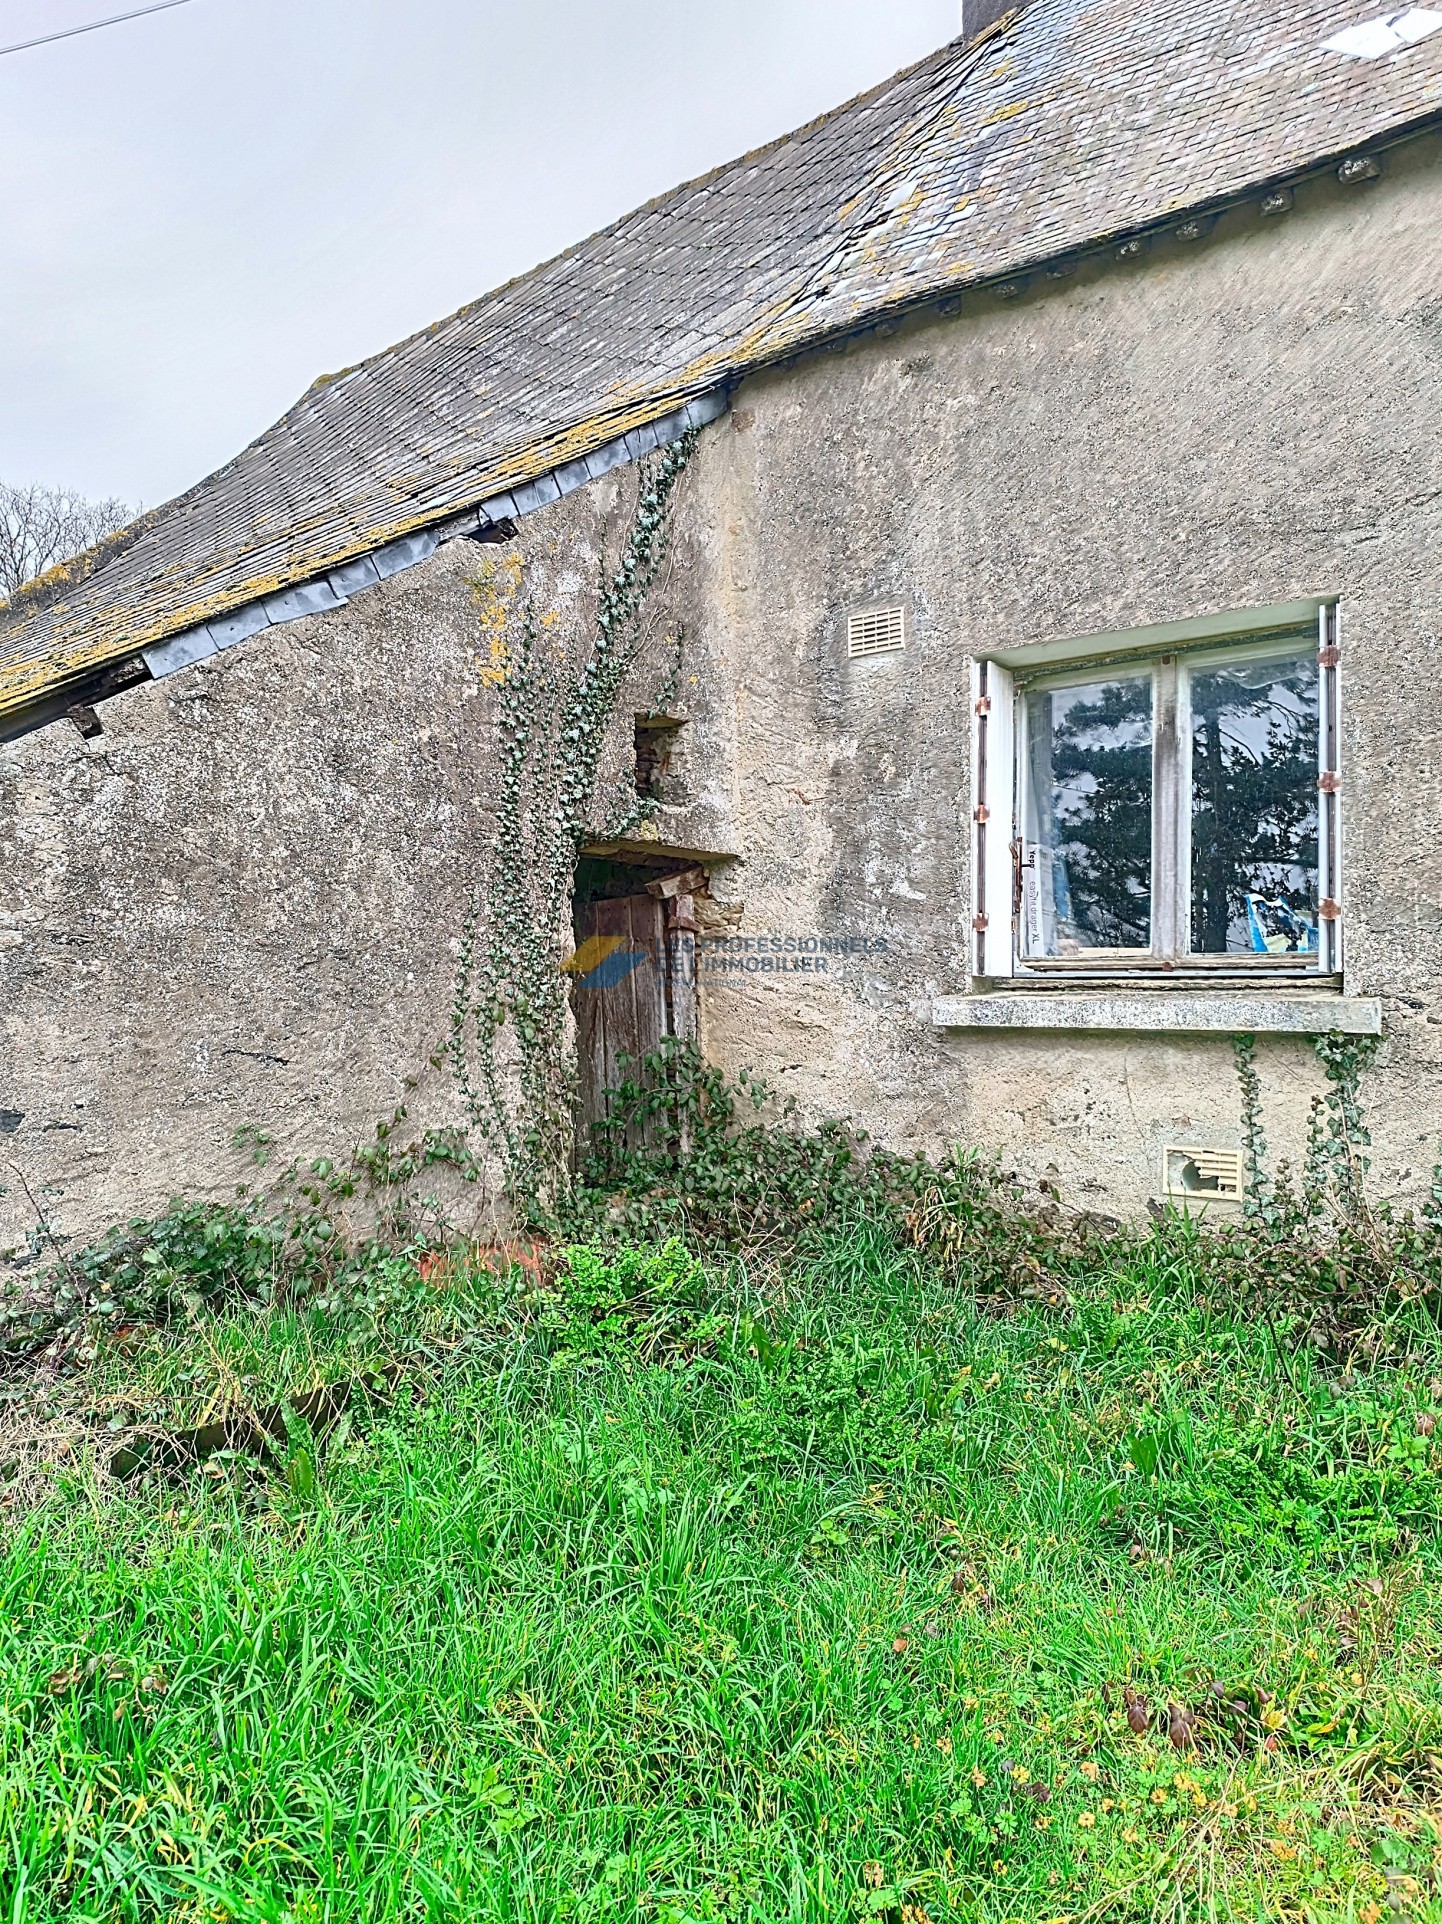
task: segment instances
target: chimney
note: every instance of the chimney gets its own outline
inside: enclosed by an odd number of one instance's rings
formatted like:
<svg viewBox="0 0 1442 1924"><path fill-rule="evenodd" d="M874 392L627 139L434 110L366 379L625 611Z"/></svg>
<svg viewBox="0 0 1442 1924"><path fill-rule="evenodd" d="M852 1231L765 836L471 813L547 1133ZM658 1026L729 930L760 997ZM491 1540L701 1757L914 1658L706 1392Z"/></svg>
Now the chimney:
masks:
<svg viewBox="0 0 1442 1924"><path fill-rule="evenodd" d="M1020 0L961 0L961 36L964 43L969 43L1006 13L1015 9Z"/></svg>

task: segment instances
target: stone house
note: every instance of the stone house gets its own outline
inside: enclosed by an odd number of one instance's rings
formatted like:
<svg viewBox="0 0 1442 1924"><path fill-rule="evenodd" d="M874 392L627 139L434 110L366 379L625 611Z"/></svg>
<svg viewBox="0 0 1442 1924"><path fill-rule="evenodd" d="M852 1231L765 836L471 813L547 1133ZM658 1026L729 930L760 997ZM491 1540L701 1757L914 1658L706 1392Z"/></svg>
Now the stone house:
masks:
<svg viewBox="0 0 1442 1924"><path fill-rule="evenodd" d="M591 623L597 566L631 511L639 459L691 432L662 612L607 741L607 782L648 793L648 819L593 838L577 872L574 939L641 958L620 983L577 983L578 1044L593 1108L620 1039L695 1031L712 1060L756 1069L812 1118L847 1114L893 1146L995 1146L1076 1198L1134 1213L1165 1192L1227 1197L1240 1143L1232 1036L1256 1034L1273 1147L1300 1154L1322 1032L1384 1036L1368 1085L1377 1185L1415 1195L1434 1160L1442 1070L1442 677L1442 451L1442 13L1359 0L1036 0L1008 13L986 4L959 41L801 131L681 189L372 361L324 379L232 463L0 612L0 1245L20 1243L34 1219L14 1170L69 1235L236 1180L246 1126L301 1154L341 1149L405 1099L414 1117L455 1122L458 1096L442 1059L468 890L492 847L497 776L495 628L518 593L562 630Z"/></svg>

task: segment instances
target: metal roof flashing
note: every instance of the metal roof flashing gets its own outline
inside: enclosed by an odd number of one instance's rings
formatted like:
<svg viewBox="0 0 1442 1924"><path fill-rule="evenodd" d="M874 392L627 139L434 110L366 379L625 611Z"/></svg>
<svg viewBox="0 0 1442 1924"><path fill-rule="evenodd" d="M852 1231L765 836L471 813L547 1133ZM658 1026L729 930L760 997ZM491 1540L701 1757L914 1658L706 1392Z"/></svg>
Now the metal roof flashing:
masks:
<svg viewBox="0 0 1442 1924"><path fill-rule="evenodd" d="M723 415L730 403L725 388L719 388L596 450L594 455L568 463L511 492L485 500L474 511L380 547L314 579L251 602L232 612L141 648L140 653L153 679L160 679L248 639L266 628L345 606L352 597L431 558L443 541L481 533L559 500L592 480L638 457L633 448L645 453L671 444Z"/></svg>

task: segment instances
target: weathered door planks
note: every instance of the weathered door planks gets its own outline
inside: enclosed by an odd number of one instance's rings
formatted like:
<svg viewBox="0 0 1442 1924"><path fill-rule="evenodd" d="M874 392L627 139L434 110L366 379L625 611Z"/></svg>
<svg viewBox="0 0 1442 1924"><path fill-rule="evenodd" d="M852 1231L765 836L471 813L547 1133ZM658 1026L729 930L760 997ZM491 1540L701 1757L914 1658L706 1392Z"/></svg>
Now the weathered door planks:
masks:
<svg viewBox="0 0 1442 1924"><path fill-rule="evenodd" d="M577 1051L583 1128L605 1117L605 1093L638 1074L641 1061L657 1049L669 1031L666 982L668 960L665 905L648 893L594 901L580 909L576 930L578 947L594 937L615 942L601 961L577 981L573 996L577 1027Z"/></svg>

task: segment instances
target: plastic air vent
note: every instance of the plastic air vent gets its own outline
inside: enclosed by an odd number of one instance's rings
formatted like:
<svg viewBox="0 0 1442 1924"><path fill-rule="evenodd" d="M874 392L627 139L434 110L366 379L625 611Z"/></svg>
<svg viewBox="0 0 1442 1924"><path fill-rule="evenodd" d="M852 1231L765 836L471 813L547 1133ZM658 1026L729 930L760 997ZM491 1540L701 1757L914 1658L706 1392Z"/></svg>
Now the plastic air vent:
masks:
<svg viewBox="0 0 1442 1924"><path fill-rule="evenodd" d="M903 606L884 608L875 608L851 614L848 620L848 659L865 658L902 649L905 645L905 612Z"/></svg>
<svg viewBox="0 0 1442 1924"><path fill-rule="evenodd" d="M1168 1145L1164 1151L1165 1165L1164 1187L1167 1196L1190 1202L1221 1201L1237 1202L1242 1199L1244 1180L1243 1158L1240 1151L1185 1145Z"/></svg>

